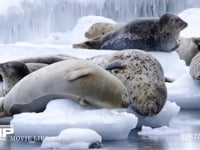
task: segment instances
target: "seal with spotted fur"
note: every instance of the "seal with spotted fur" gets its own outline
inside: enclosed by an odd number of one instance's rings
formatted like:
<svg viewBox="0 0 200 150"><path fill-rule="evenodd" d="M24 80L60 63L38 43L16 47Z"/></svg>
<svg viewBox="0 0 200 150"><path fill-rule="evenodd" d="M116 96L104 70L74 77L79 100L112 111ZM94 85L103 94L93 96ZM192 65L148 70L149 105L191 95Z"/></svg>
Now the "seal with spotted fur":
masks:
<svg viewBox="0 0 200 150"><path fill-rule="evenodd" d="M146 52L138 50L124 50L111 54L93 57L87 59L104 68L110 72L119 79L120 79L127 89L130 102L130 106L138 113L145 116L152 116L158 114L162 109L166 101L167 97L167 90L165 84L164 75L163 70L160 64L156 59Z"/></svg>
<svg viewBox="0 0 200 150"><path fill-rule="evenodd" d="M168 13L166 13L159 18L161 19L152 19L148 18L142 19L138 19L130 22L118 29L110 32L100 37L78 44L74 44L73 47L76 48L99 49L119 50L128 49L139 49L147 51L163 51L168 52L174 50L178 47L178 42L177 42L179 35L180 31L184 29L187 25L187 23L181 19L181 18L176 15Z"/></svg>
<svg viewBox="0 0 200 150"><path fill-rule="evenodd" d="M39 112L44 110L46 105L50 100L58 98L68 98L79 101L82 104L88 104L99 107L113 108L128 107L129 103L127 91L125 87L120 80L102 68L89 62L85 60L77 60L73 59L59 62L49 65L34 72L26 76L19 81L7 94L1 102L0 106L1 110L0 117L11 115L23 112Z"/></svg>

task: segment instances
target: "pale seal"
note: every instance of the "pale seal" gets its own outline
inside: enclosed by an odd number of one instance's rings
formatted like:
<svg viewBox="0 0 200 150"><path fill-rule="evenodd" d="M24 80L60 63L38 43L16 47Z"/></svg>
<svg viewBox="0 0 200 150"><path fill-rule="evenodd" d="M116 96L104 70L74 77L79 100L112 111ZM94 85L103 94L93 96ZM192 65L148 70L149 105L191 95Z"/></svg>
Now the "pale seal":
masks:
<svg viewBox="0 0 200 150"><path fill-rule="evenodd" d="M78 100L81 104L88 104L99 107L114 108L128 107L129 103L127 91L125 87L120 80L102 68L89 62L85 60L77 60L68 60L59 62L49 65L34 72L26 76L22 79L10 90L2 101L0 106L2 111L0 115L1 117L5 116L19 113L24 112L39 112L44 110L46 105L50 100L58 98L69 98L74 100Z"/></svg>
<svg viewBox="0 0 200 150"><path fill-rule="evenodd" d="M178 46L178 42L177 42L179 35L180 31L184 29L187 25L187 23L177 16L172 14L166 13L158 19L151 19L147 18L143 19L138 19L130 22L118 29L110 32L100 37L87 41L83 43L73 45L74 48L100 49L118 50L129 49L139 49L147 51L163 51L167 52L175 50Z"/></svg>
<svg viewBox="0 0 200 150"><path fill-rule="evenodd" d="M77 59L77 58L72 56L66 55L45 55L47 56L34 57L26 58L17 60L15 61L19 61L25 63L37 63L46 64L50 64L60 61L72 59Z"/></svg>
<svg viewBox="0 0 200 150"><path fill-rule="evenodd" d="M159 62L153 57L149 54L143 51L135 50L126 50L122 51L111 54L94 57L87 59L100 66L101 66L112 73L115 76L120 79L125 86L126 86L131 104L130 104L133 109L140 114L146 116L152 116L158 114L161 110L166 102L167 94L164 77L163 70Z"/></svg>
<svg viewBox="0 0 200 150"><path fill-rule="evenodd" d="M109 23L100 22L93 24L85 33L85 37L89 39L93 39L94 38L99 37L109 32L119 28L122 27L123 24L115 23Z"/></svg>
<svg viewBox="0 0 200 150"><path fill-rule="evenodd" d="M0 64L0 74L2 78L3 84L3 89L2 87L3 95L6 95L16 83L20 80L25 76L32 72L33 72L50 64L60 61L72 59L79 59L77 58L72 56L64 55L47 55L49 56L33 57L32 57L24 59L20 59L16 61L10 61Z"/></svg>
<svg viewBox="0 0 200 150"><path fill-rule="evenodd" d="M189 66L191 62L191 61L196 54L200 51L200 38L197 37L189 38L180 37L179 40L179 46L176 50L176 51L178 54L180 58L180 59L184 60L187 66Z"/></svg>
<svg viewBox="0 0 200 150"><path fill-rule="evenodd" d="M199 80L200 80L200 53L198 53L197 55L196 53L196 57L195 55L191 62L190 67L190 74L194 79Z"/></svg>

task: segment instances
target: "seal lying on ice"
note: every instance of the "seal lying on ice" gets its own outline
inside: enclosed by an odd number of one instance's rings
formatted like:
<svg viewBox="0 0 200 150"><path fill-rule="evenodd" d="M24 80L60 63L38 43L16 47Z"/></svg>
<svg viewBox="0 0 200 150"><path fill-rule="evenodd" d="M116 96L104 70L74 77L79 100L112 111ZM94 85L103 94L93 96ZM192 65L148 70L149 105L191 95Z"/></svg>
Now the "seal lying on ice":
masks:
<svg viewBox="0 0 200 150"><path fill-rule="evenodd" d="M166 13L158 19L138 19L130 22L126 24L120 28L112 31L100 37L87 41L83 43L73 45L74 48L100 49L118 50L129 49L141 49L147 51L163 51L168 52L174 50L178 47L178 42L177 42L179 35L180 31L184 29L187 25L187 23L177 16L169 13Z"/></svg>
<svg viewBox="0 0 200 150"><path fill-rule="evenodd" d="M72 56L64 55L48 55L50 56L32 57L24 59L20 59L16 61L11 61L3 63L0 64L0 74L2 78L3 83L3 87L2 89L3 95L6 95L18 81L22 79L22 78L30 73L35 71L50 64L60 61L71 59L79 59L77 58Z"/></svg>
<svg viewBox="0 0 200 150"><path fill-rule="evenodd" d="M115 76L120 79L127 89L130 102L130 106L137 112L142 115L147 116L152 116L158 114L162 109L166 101L167 97L167 90L165 84L164 75L163 70L159 62L153 57L149 54L143 51L137 50L124 50L111 54L94 57L87 59L100 66L101 66L112 73Z"/></svg>
<svg viewBox="0 0 200 150"><path fill-rule="evenodd" d="M77 60L69 60L58 62L38 70L28 75L19 81L11 90L5 97L1 102L0 106L1 110L0 117L6 116L23 112L39 112L44 110L46 105L50 100L58 98L70 98L78 101L82 104L88 104L99 107L113 108L128 107L129 103L127 91L125 87L120 80L102 68L89 62L85 60Z"/></svg>

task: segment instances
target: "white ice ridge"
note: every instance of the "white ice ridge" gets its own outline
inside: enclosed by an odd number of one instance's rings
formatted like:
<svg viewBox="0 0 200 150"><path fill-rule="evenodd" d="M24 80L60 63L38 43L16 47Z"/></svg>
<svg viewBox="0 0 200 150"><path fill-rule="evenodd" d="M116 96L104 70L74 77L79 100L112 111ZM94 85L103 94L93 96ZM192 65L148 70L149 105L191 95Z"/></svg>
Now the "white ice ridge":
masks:
<svg viewBox="0 0 200 150"><path fill-rule="evenodd" d="M91 129L95 131L101 135L103 140L112 140L127 139L130 131L136 127L138 118L134 115L124 112L119 112L115 110L103 109L95 109L92 107L81 106L81 105L73 101L69 100L58 100L54 101L51 101L47 106L45 111L41 113L25 113L14 115L14 119L10 122L14 127L15 135L20 136L57 136L63 129L72 128L86 128Z"/></svg>
<svg viewBox="0 0 200 150"><path fill-rule="evenodd" d="M148 52L157 59L161 64L163 68L165 77L167 77L175 80L176 79L180 77L184 74L188 73L188 67L186 66L184 61L180 59L177 53L175 52L169 52L171 53L165 52Z"/></svg>
<svg viewBox="0 0 200 150"><path fill-rule="evenodd" d="M157 16L157 17L168 11L177 13L191 7L200 7L199 0L183 0L179 1L169 0L135 0L137 1L129 0L94 0L50 0L52 1L46 0L0 0L0 28L4 30L0 30L0 42L9 43L20 41L35 40L41 37L47 37L50 33L61 32L65 32L70 30L74 26L78 19L84 16L93 15L108 17L119 22L127 22L137 17Z"/></svg>
<svg viewBox="0 0 200 150"><path fill-rule="evenodd" d="M200 37L200 30L199 25L200 27L200 22L197 20L200 20L200 9L198 8L193 8L185 10L179 14L177 15L180 17L188 23L188 27L184 29L181 33L181 36L186 37Z"/></svg>
<svg viewBox="0 0 200 150"><path fill-rule="evenodd" d="M181 134L182 132L181 130L173 128L167 126L163 126L158 128L154 128L146 126L142 126L142 130L138 132L139 135L146 136L161 136L168 135Z"/></svg>
<svg viewBox="0 0 200 150"><path fill-rule="evenodd" d="M102 139L100 135L96 132L90 129L73 128L69 128L62 131L61 132L58 136L52 137L46 137L43 141L42 146L41 144L41 149L51 149L68 150L85 150L91 148L99 148L101 147Z"/></svg>
<svg viewBox="0 0 200 150"><path fill-rule="evenodd" d="M127 112L134 114L138 117L138 122L137 127L147 126L154 127L168 126L169 125L171 120L179 113L180 109L180 108L176 103L167 101L160 113L154 116L149 117L143 116L140 115L135 112L131 109L129 108Z"/></svg>

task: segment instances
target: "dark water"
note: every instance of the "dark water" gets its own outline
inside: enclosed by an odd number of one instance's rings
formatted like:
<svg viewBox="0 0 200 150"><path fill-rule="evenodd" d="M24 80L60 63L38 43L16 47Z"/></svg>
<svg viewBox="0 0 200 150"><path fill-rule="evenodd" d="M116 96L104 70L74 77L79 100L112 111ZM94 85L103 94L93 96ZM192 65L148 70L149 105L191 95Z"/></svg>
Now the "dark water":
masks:
<svg viewBox="0 0 200 150"><path fill-rule="evenodd" d="M144 136L140 136L136 133L141 130L140 129L136 129L131 132L128 139L127 140L115 141L107 141L103 142L103 150L199 150L200 148L200 111L189 111L184 110L179 113L170 123L170 127L187 131L186 133L174 135L163 136L149 136L151 137ZM9 143L4 142L0 142L0 150L40 150L40 144L42 143L35 143L17 142Z"/></svg>

